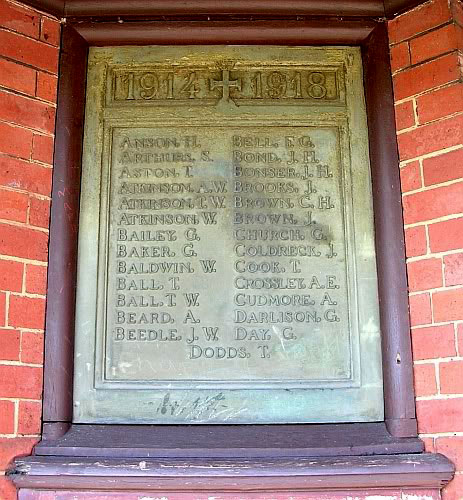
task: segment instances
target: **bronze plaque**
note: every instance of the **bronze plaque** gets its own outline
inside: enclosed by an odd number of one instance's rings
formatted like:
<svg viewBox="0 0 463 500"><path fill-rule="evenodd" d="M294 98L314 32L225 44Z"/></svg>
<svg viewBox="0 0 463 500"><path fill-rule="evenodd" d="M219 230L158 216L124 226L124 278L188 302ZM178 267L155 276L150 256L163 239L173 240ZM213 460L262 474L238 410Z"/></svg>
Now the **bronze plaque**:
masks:
<svg viewBox="0 0 463 500"><path fill-rule="evenodd" d="M75 422L140 423L258 423L375 421L383 418L379 324L367 138L359 50L351 48L138 47L90 49L79 247L79 272L76 329Z"/></svg>

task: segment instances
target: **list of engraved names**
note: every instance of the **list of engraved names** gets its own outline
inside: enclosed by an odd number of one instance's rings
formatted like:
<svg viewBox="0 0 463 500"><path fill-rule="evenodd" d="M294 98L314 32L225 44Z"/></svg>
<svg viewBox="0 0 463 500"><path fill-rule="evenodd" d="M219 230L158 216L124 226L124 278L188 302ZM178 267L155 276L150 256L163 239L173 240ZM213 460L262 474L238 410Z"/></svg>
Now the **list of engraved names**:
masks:
<svg viewBox="0 0 463 500"><path fill-rule="evenodd" d="M185 380L265 383L271 381L348 381L352 376L352 351L349 318L344 201L349 182L343 169L340 150L340 133L337 127L268 126L262 127L165 127L151 128L114 128L112 134L109 203L109 224L107 264L107 295L104 379L115 381Z"/></svg>

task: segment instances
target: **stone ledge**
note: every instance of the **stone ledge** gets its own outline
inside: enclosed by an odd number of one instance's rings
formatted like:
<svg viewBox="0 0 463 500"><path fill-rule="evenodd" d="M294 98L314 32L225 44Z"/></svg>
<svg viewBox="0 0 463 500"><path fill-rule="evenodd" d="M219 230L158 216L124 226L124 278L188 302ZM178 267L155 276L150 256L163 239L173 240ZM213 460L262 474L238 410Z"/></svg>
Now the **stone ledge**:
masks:
<svg viewBox="0 0 463 500"><path fill-rule="evenodd" d="M7 474L18 488L49 490L101 490L120 491L134 490L158 492L199 492L204 491L217 492L312 491L345 490L355 491L374 488L400 488L441 489L453 478L454 466L444 455L424 453L418 454L285 459L176 459L95 459L76 457L57 457L35 456L17 459L14 468Z"/></svg>

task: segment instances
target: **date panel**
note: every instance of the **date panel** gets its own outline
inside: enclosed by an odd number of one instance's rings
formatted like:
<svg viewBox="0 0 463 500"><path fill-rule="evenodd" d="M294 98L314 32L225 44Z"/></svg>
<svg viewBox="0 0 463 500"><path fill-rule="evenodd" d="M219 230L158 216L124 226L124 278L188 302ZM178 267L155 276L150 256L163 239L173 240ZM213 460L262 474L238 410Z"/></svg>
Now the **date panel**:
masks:
<svg viewBox="0 0 463 500"><path fill-rule="evenodd" d="M159 66L124 69L116 68L112 69L112 103L119 104L180 103L214 105L221 101L231 102L237 104L257 104L270 101L274 104L318 104L322 103L335 104L341 102L343 91L340 70L336 68L331 69L311 68L279 68L257 67L224 69L224 68L181 67L177 68Z"/></svg>

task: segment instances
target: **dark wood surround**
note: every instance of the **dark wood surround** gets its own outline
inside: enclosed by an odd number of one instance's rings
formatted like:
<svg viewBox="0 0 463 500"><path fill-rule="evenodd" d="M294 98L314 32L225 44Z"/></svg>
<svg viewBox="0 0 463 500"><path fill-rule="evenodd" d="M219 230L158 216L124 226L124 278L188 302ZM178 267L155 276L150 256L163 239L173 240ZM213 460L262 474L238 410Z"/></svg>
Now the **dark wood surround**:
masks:
<svg viewBox="0 0 463 500"><path fill-rule="evenodd" d="M46 321L47 341L44 366L44 392L43 421L63 421L70 422L72 418L72 391L73 351L77 246L81 168L81 160L86 74L86 65L88 46L72 27L64 26L62 34L62 43L60 61L60 72L55 145L50 234L47 309Z"/></svg>
<svg viewBox="0 0 463 500"><path fill-rule="evenodd" d="M239 498L244 498L246 493L274 494L280 492L305 492L341 490L345 491L372 490L387 488L400 488L441 489L452 477L452 469L444 456L436 454L363 457L339 457L327 459L314 458L284 459L279 458L258 460L246 459L232 460L222 459L216 460L198 459L194 460L150 459L139 461L123 459L116 460L81 458L34 457L19 460L16 470L10 476L19 488L58 490L98 490L150 492L154 494L164 494L172 492L215 493L225 492L240 494Z"/></svg>
<svg viewBox="0 0 463 500"><path fill-rule="evenodd" d="M379 275L381 319L383 347L386 427L395 438L416 436L409 328L402 213L390 70L388 59L387 35L384 23L367 20L355 21L331 21L323 28L318 21L304 22L291 21L281 22L277 30L273 21L262 21L203 22L179 21L172 31L170 22L154 25L150 23L80 23L64 25L58 108L50 255L49 298L47 313L46 369L45 374L44 423L70 422L72 413L72 380L73 364L72 355L77 246L77 220L79 201L79 184L85 86L85 69L88 45L109 45L130 39L130 43L149 44L231 43L242 42L281 45L292 43L303 44L362 44L365 67L365 81L369 128L376 221L377 255Z"/></svg>
<svg viewBox="0 0 463 500"><path fill-rule="evenodd" d="M225 2L214 0L188 0L184 1L160 0L153 1L139 0L114 0L110 1L92 0L22 0L26 4L60 18L83 18L87 17L104 18L119 18L123 17L134 18L151 18L155 16L189 16L193 13L197 15L245 15L278 17L285 16L319 16L391 18L426 1L424 0L337 0L333 3L322 0L229 0Z"/></svg>
<svg viewBox="0 0 463 500"><path fill-rule="evenodd" d="M235 458L234 468L244 467L239 460L246 458L250 467L242 482L231 480L224 471L216 476L199 473L192 483L197 489L225 489L262 490L262 479L275 490L293 488L310 490L309 486L356 488L387 485L438 488L451 479L453 467L443 456L421 455L414 462L403 454L421 454L424 445L416 437L416 427L401 200L389 54L386 26L380 18L419 2L366 0L336 2L336 13L330 3L320 0L234 0L159 1L31 0L28 4L70 19L63 25L54 168L44 386L44 418L43 439L35 449L35 456L19 460L12 476L18 487L111 489L116 474L120 488L171 489L176 485L185 492L187 482L181 472L202 460L216 468L217 459ZM361 45L363 56L373 182L384 374L385 422L361 424L230 426L124 426L72 424L72 402L73 347L80 167L84 113L86 61L89 46L140 44L238 44L299 45ZM150 461L150 473L134 474L129 458L179 460L186 468L177 467L177 476L160 478L159 466ZM76 457L107 457L108 466L100 469L89 458L76 461ZM377 476L372 476L371 460L379 467ZM210 21L202 17L206 12L219 17ZM308 461L301 475L301 460ZM345 20L333 18L333 14L349 18ZM127 21L117 22L118 17L127 17Z"/></svg>
<svg viewBox="0 0 463 500"><path fill-rule="evenodd" d="M359 45L368 37L377 24L370 19L341 21L336 19L322 20L313 19L311 20L260 20L256 21L242 20L226 21L222 20L210 21L199 20L163 21L134 21L121 23L112 21L101 23L82 21L74 25L76 30L90 45L99 46L122 45L174 45L243 44L276 45L318 45L325 44L338 45Z"/></svg>
<svg viewBox="0 0 463 500"><path fill-rule="evenodd" d="M153 426L145 425L72 425L64 435L55 437L48 435L36 449L36 453L45 456L89 456L131 458L165 458L192 459L206 456L210 458L236 458L251 457L255 458L322 457L413 453L419 453L424 450L421 441L415 438L396 438L389 433L383 423L365 423L367 424L295 425L199 425L194 426L172 425Z"/></svg>
<svg viewBox="0 0 463 500"><path fill-rule="evenodd" d="M386 26L383 22L372 33L363 46L364 76L370 146L375 224L375 231L382 338L384 392L385 396L385 414L386 426L391 434L397 436L410 436L416 433L416 428L411 345L409 333L410 329L408 311L408 288L405 265L403 223L399 171L397 167L399 163L392 98L392 83Z"/></svg>

